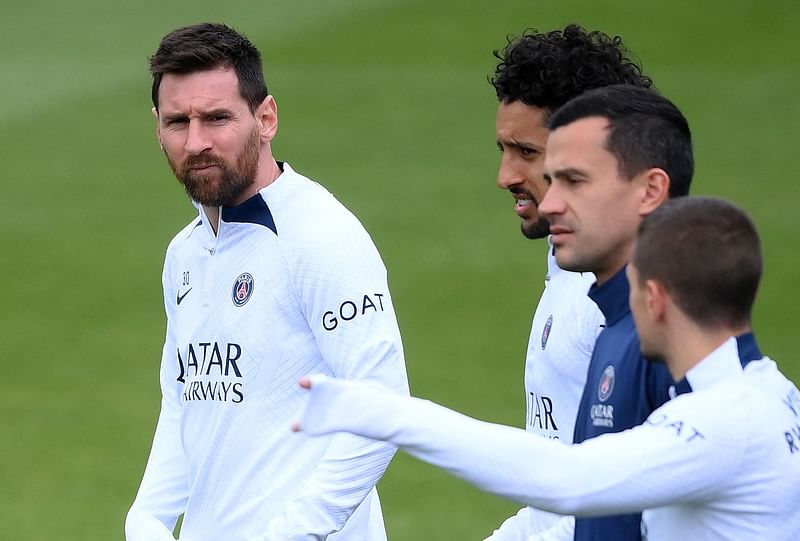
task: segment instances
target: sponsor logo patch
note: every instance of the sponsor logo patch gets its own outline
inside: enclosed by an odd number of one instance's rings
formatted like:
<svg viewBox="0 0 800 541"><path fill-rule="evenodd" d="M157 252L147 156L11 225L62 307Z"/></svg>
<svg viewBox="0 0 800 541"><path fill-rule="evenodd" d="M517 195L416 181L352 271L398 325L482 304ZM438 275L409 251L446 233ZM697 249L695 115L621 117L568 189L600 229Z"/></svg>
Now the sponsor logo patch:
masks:
<svg viewBox="0 0 800 541"><path fill-rule="evenodd" d="M254 287L254 278L248 273L243 273L235 280L232 291L232 301L235 306L240 307L247 303L252 295Z"/></svg>

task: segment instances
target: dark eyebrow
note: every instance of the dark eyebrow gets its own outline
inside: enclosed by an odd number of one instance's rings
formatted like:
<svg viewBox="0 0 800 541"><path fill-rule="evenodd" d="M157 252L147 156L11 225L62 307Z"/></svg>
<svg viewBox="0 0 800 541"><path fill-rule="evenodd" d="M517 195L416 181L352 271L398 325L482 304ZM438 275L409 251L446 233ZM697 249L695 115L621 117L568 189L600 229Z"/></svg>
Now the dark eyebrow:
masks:
<svg viewBox="0 0 800 541"><path fill-rule="evenodd" d="M532 151L537 153L544 154L544 148L538 145L521 141L514 139L510 139L512 140L502 141L498 140L497 142L498 146L506 146L513 149Z"/></svg>
<svg viewBox="0 0 800 541"><path fill-rule="evenodd" d="M220 108L218 109L213 109L208 111L204 111L200 114L203 118L218 117L222 116L225 117L230 117L235 115L230 109Z"/></svg>
<svg viewBox="0 0 800 541"><path fill-rule="evenodd" d="M553 178L561 178L559 179L568 178L572 178L576 177L587 178L588 176L585 172L579 169L575 168L563 168L565 169L560 169L553 172L549 175Z"/></svg>
<svg viewBox="0 0 800 541"><path fill-rule="evenodd" d="M177 121L182 121L188 118L185 114L181 113L164 113L160 115L162 122L166 124Z"/></svg>
<svg viewBox="0 0 800 541"><path fill-rule="evenodd" d="M200 114L201 118L205 120L215 117L230 117L234 116L234 112L229 109L223 108L219 108L201 112ZM184 121L188 119L187 115L183 113L165 113L161 115L162 121L166 124L177 121Z"/></svg>

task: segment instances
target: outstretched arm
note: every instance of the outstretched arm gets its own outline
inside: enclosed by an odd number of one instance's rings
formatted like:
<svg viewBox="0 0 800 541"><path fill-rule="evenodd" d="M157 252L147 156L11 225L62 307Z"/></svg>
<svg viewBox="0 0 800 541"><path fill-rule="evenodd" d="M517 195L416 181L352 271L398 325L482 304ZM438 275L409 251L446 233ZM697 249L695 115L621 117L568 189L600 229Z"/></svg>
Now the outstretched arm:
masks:
<svg viewBox="0 0 800 541"><path fill-rule="evenodd" d="M321 375L302 380L301 385L311 391L311 401L295 429L317 434L345 431L395 444L420 459L440 467L492 493L542 509L566 515L590 516L626 513L664 505L682 497L703 495L718 480L733 472L740 459L739 452L726 442L714 445L711 437L688 425L681 419L670 420L670 413L657 411L645 425L621 433L605 435L573 446L531 435L519 429L478 421L428 401L394 394L370 384L336 381Z"/></svg>

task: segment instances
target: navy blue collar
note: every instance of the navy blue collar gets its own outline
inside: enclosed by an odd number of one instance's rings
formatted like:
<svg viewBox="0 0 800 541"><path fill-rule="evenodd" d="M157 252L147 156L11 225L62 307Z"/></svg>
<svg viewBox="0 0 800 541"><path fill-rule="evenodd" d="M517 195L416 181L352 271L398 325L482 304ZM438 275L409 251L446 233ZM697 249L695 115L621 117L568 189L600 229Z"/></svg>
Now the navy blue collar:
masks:
<svg viewBox="0 0 800 541"><path fill-rule="evenodd" d="M753 332L749 332L736 337L738 353L740 363L743 368L752 361L761 359L763 356L757 343L755 336ZM692 392L692 387L685 377L675 384L675 389L676 395Z"/></svg>
<svg viewBox="0 0 800 541"><path fill-rule="evenodd" d="M236 206L222 206L222 221L229 223L249 223L258 224L267 227L277 235L277 229L271 212L261 194L257 193L246 201Z"/></svg>
<svg viewBox="0 0 800 541"><path fill-rule="evenodd" d="M629 301L629 285L624 267L603 285L593 284L588 293L589 297L595 302L605 317L607 327L611 326L630 312Z"/></svg>
<svg viewBox="0 0 800 541"><path fill-rule="evenodd" d="M762 359L763 355L757 343L755 336L753 332L750 332L737 336L737 345L740 362L743 368L752 361Z"/></svg>

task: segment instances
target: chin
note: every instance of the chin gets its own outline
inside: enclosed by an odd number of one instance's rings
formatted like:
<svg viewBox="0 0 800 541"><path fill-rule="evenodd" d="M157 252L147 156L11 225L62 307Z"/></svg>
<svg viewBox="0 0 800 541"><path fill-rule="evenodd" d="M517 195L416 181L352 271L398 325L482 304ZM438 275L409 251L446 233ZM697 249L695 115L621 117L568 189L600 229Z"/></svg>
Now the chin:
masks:
<svg viewBox="0 0 800 541"><path fill-rule="evenodd" d="M521 226L521 231L524 236L529 239L540 239L545 238L550 234L549 223L545 220L541 219L536 222L530 223L523 222Z"/></svg>

